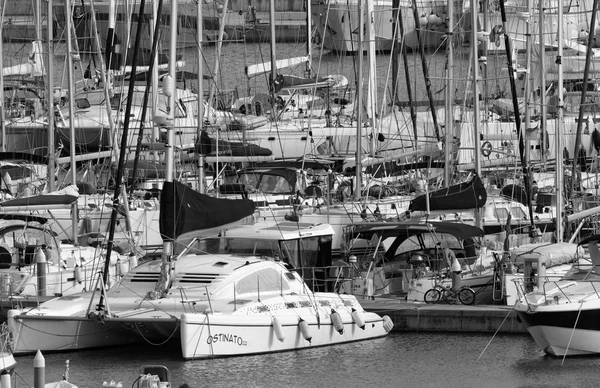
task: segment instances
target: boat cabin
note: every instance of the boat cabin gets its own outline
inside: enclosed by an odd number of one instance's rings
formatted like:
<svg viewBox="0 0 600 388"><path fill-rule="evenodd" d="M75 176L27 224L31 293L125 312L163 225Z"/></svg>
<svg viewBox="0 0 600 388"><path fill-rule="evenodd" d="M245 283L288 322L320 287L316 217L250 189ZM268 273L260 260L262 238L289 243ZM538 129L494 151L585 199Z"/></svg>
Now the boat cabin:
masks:
<svg viewBox="0 0 600 388"><path fill-rule="evenodd" d="M261 221L255 225L234 227L223 232L220 237L201 240L202 247L205 252L214 254L226 252L230 254L267 257L284 262L289 268L298 272L313 291L325 291L328 285L326 283L327 271L332 265L331 247L334 231L332 225L289 222L271 222Z"/></svg>

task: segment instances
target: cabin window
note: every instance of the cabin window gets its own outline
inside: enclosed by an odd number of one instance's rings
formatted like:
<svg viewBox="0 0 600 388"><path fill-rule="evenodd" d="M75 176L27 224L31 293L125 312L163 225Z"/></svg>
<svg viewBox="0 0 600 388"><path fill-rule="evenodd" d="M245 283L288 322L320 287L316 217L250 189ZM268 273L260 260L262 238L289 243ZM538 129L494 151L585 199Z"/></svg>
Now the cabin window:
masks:
<svg viewBox="0 0 600 388"><path fill-rule="evenodd" d="M285 178L281 176L270 175L264 174L261 178L258 188L260 192L272 194L293 194L293 189L290 184Z"/></svg>
<svg viewBox="0 0 600 388"><path fill-rule="evenodd" d="M512 207L510 210L512 217L516 219L526 219L527 217L526 215L521 208Z"/></svg>
<svg viewBox="0 0 600 388"><path fill-rule="evenodd" d="M80 98L76 100L76 105L78 109L86 109L91 107L90 103L87 98Z"/></svg>
<svg viewBox="0 0 600 388"><path fill-rule="evenodd" d="M507 220L508 218L508 210L503 208L496 208L495 210L494 208L495 217L496 219L501 220Z"/></svg>
<svg viewBox="0 0 600 388"><path fill-rule="evenodd" d="M256 174L242 174L239 179L239 183L242 183L255 189L258 185L258 181L259 183L260 176Z"/></svg>
<svg viewBox="0 0 600 388"><path fill-rule="evenodd" d="M259 271L243 278L235 284L235 288L236 294L256 294L264 292L277 292L289 290L289 286L286 282L282 282L283 275L274 269L272 268L267 268Z"/></svg>

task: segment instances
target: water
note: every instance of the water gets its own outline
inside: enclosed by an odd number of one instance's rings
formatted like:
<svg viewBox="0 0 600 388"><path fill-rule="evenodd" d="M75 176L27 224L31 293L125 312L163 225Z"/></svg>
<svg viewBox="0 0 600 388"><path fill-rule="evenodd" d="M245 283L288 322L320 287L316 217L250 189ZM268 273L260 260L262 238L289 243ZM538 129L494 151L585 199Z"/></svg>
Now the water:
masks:
<svg viewBox="0 0 600 388"><path fill-rule="evenodd" d="M600 357L567 358L563 363L563 359L545 356L528 335L497 335L492 339L492 334L394 332L387 337L370 341L273 354L208 360L182 361L177 344L159 347L150 345L122 348L46 355L46 382L57 381L62 377L65 360L70 360L70 381L80 387L100 387L103 381L121 381L124 387L130 387L137 377L140 366L147 364L166 365L170 369L172 386L176 388L186 382L192 387L346 387L458 387L462 388L499 387L557 388L562 387L597 387L600 364ZM16 379L12 387L33 386L33 356L17 357Z"/></svg>

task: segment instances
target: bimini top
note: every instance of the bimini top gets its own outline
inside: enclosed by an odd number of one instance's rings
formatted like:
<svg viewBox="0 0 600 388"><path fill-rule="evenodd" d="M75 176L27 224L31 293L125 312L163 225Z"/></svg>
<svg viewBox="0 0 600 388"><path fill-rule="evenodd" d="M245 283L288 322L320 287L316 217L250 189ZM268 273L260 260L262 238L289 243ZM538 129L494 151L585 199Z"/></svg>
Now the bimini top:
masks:
<svg viewBox="0 0 600 388"><path fill-rule="evenodd" d="M416 223L390 222L381 222L377 223L368 223L352 225L347 230L348 237L355 238L360 237L368 239L375 234L384 238L405 236L405 239L415 235L427 233L432 233L449 234L461 239L477 237L481 237L485 234L481 228L467 224L456 222L438 222Z"/></svg>
<svg viewBox="0 0 600 388"><path fill-rule="evenodd" d="M328 224L315 224L303 222L298 223L286 221L279 222L271 221L260 221L254 225L234 227L227 230L226 235L227 238L262 240L274 240L283 241L322 236L331 236L335 233L332 226Z"/></svg>

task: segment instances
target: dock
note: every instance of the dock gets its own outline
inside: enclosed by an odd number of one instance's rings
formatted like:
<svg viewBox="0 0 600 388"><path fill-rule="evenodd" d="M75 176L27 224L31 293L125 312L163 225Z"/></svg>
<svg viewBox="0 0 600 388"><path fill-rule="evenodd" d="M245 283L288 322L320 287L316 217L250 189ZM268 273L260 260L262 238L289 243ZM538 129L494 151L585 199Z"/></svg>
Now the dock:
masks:
<svg viewBox="0 0 600 388"><path fill-rule="evenodd" d="M398 332L410 331L425 332L503 333L523 334L528 332L524 326L518 322L516 314L511 306L493 305L477 305L467 306L457 304L453 305L445 304L431 304L407 302L403 299L393 297L387 298L380 297L373 300L359 299L359 301L366 311L374 312L382 316L387 314L394 323L393 331ZM32 308L51 297L31 297L0 301L0 321L5 322L8 310L16 308Z"/></svg>
<svg viewBox="0 0 600 388"><path fill-rule="evenodd" d="M398 298L376 298L372 300L358 300L366 311L374 312L380 315L388 315L394 323L394 332L408 331L431 332L499 333L525 334L528 330L519 322L512 306L496 305L476 305L468 306L457 304L432 304L408 302Z"/></svg>

